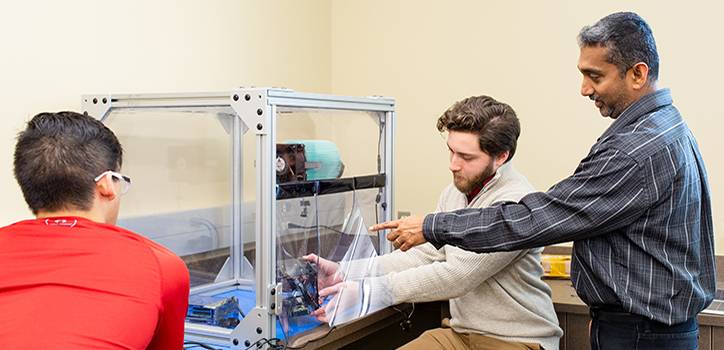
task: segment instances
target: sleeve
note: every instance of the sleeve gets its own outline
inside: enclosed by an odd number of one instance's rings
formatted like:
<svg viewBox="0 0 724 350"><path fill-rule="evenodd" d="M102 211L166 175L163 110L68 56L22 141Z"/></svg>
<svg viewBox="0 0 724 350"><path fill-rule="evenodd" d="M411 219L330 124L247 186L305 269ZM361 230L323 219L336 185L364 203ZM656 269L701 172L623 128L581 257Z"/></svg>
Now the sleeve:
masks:
<svg viewBox="0 0 724 350"><path fill-rule="evenodd" d="M430 244L423 244L404 252L396 250L389 254L379 256L369 259L354 260L347 262L340 262L341 267L341 271L345 271L345 279L352 280L373 276L383 275L392 272L400 271L411 268L431 263L435 261L442 261L446 258L444 254Z"/></svg>
<svg viewBox="0 0 724 350"><path fill-rule="evenodd" d="M547 192L535 192L524 197L518 202L507 202L480 209L464 209L446 213L429 214L424 218L423 231L425 239L437 247L447 244L478 252L505 251L537 247L568 241L584 239L608 233L631 224L647 210L649 201L642 169L631 157L613 147L599 152L595 151L582 161L574 174L555 185Z"/></svg>
<svg viewBox="0 0 724 350"><path fill-rule="evenodd" d="M525 255L528 251L520 251L496 253L479 254L468 252L452 247L447 247L455 252L448 252L446 261L429 264L396 272L383 276L370 278L368 282L375 299L386 298L388 299L377 301L378 304L396 304L404 302L425 302L439 300L445 300L465 295L485 281Z"/></svg>
<svg viewBox="0 0 724 350"><path fill-rule="evenodd" d="M374 274L370 274L367 276L375 276L382 275L393 272L398 272L417 267L437 262L443 261L447 258L444 252L430 244L424 244L412 248L406 252L396 250L389 254L379 256L375 258L377 267ZM445 201L449 188L447 188L441 192L436 208L435 212L443 211Z"/></svg>
<svg viewBox="0 0 724 350"><path fill-rule="evenodd" d="M159 262L162 277L161 288L162 307L154 336L147 349L154 350L177 350L183 348L184 336L184 322L188 307L189 285L189 273L183 261L177 256L171 252L164 249L163 251L159 250L155 250L157 258Z"/></svg>
<svg viewBox="0 0 724 350"><path fill-rule="evenodd" d="M401 271L436 262L444 261L446 258L445 254L431 244L423 244L404 252L396 250L390 254L382 255L375 258L378 266L378 270L379 274L384 274Z"/></svg>

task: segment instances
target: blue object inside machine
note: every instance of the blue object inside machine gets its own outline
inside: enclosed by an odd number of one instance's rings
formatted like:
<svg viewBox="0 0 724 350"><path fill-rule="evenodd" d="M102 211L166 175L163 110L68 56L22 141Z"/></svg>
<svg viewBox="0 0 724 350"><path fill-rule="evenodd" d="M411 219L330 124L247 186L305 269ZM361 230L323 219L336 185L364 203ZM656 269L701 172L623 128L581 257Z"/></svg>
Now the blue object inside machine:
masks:
<svg viewBox="0 0 724 350"><path fill-rule="evenodd" d="M333 142L326 140L286 140L285 144L303 144L306 161L305 169L306 167L307 180L331 179L338 178L342 175L344 168L340 155L339 150Z"/></svg>
<svg viewBox="0 0 724 350"><path fill-rule="evenodd" d="M200 323L227 328L233 328L237 326L243 316L239 305L239 301L236 296L224 297L205 296L197 295L192 295L189 300L188 310L186 318L189 322Z"/></svg>
<svg viewBox="0 0 724 350"><path fill-rule="evenodd" d="M276 329L277 338L285 339L289 336L301 333L314 328L322 324L315 317L307 315L288 318L288 330L285 332L282 326L281 322L277 322ZM251 290L234 289L229 291L205 297L209 300L222 300L234 298L238 301L239 308L244 314L248 314L255 306L255 292ZM191 321L187 316L187 320Z"/></svg>

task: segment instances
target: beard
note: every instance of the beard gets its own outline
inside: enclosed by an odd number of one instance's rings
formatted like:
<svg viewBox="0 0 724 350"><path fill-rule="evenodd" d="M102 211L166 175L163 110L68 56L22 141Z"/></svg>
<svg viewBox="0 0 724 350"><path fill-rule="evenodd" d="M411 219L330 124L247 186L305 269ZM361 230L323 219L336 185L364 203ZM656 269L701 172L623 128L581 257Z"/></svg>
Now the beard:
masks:
<svg viewBox="0 0 724 350"><path fill-rule="evenodd" d="M609 117L615 119L631 104L627 100L625 94L621 93L614 98L614 101L607 102L601 99L600 95L592 95L588 97L595 102L598 102L602 104L601 108L597 106L602 117Z"/></svg>
<svg viewBox="0 0 724 350"><path fill-rule="evenodd" d="M493 161L481 172L474 176L470 177L466 177L459 174L453 173L453 178L455 187L462 193L467 195L475 189L482 186L483 182L495 173L495 169L493 167Z"/></svg>

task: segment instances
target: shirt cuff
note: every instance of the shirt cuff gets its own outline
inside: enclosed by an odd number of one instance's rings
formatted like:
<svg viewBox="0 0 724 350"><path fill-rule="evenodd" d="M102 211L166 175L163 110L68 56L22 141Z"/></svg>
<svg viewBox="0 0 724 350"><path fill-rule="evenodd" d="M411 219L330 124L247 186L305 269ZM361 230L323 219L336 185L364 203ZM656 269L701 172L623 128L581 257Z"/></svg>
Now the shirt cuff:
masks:
<svg viewBox="0 0 724 350"><path fill-rule="evenodd" d="M426 241L430 243L437 249L439 249L445 245L445 243L438 240L438 233L445 232L440 228L442 228L440 220L436 220L437 216L442 213L435 213L426 215L423 222L423 235Z"/></svg>

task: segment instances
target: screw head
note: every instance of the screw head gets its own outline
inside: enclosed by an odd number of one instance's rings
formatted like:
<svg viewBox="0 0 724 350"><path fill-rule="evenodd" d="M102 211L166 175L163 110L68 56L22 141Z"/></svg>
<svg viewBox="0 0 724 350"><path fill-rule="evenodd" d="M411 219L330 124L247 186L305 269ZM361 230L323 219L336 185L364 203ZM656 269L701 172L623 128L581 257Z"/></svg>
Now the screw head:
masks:
<svg viewBox="0 0 724 350"><path fill-rule="evenodd" d="M244 345L248 347L252 344L251 343L249 340L245 340ZM236 343L235 345L237 345Z"/></svg>
<svg viewBox="0 0 724 350"><path fill-rule="evenodd" d="M245 98L246 101L249 101L251 98L250 94L246 94L244 98Z"/></svg>
<svg viewBox="0 0 724 350"><path fill-rule="evenodd" d="M262 333L262 329L261 327L257 327L256 330L257 333L260 334Z"/></svg>
<svg viewBox="0 0 724 350"><path fill-rule="evenodd" d="M276 306L275 303L271 303L270 306L271 309L274 310Z"/></svg>
<svg viewBox="0 0 724 350"><path fill-rule="evenodd" d="M93 104L97 104L98 103L98 99L96 98L93 99Z"/></svg>
<svg viewBox="0 0 724 350"><path fill-rule="evenodd" d="M258 109L257 110L257 115L261 116L263 114L263 110L260 108Z"/></svg>
<svg viewBox="0 0 724 350"><path fill-rule="evenodd" d="M259 125L258 123L256 127L257 129L258 130L262 130L263 128L263 126L260 122Z"/></svg>
<svg viewBox="0 0 724 350"><path fill-rule="evenodd" d="M104 97L102 100L102 103L105 104L109 101L106 100L108 99Z"/></svg>
<svg viewBox="0 0 724 350"><path fill-rule="evenodd" d="M236 94L234 94L232 98L234 101L238 101L239 100L239 96Z"/></svg>
<svg viewBox="0 0 724 350"><path fill-rule="evenodd" d="M234 345L238 345L239 344L239 340L235 338L232 340L232 342Z"/></svg>

